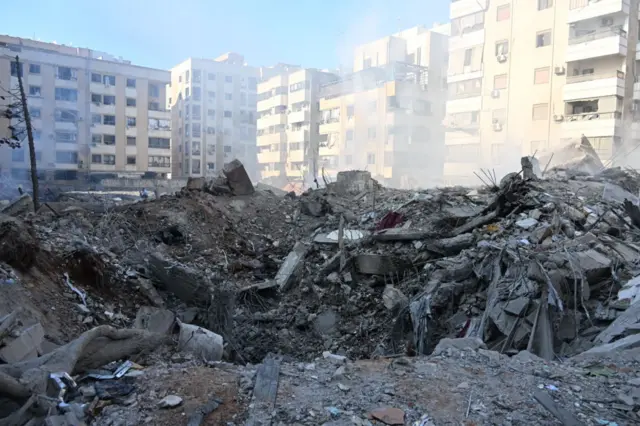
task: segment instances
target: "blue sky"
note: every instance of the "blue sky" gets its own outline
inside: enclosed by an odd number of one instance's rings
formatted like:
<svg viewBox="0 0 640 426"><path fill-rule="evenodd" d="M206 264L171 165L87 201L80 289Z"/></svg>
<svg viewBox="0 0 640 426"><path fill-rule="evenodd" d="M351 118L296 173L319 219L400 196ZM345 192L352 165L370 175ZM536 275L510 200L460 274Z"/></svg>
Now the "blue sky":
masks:
<svg viewBox="0 0 640 426"><path fill-rule="evenodd" d="M335 67L349 64L353 46L382 37L398 30L421 24L427 26L448 21L449 0L279 0L226 0L27 0L4 2L3 8L4 18L0 33L104 51L141 65L168 69L189 56L214 58L227 51L242 53L251 65L266 66L281 62L320 68Z"/></svg>

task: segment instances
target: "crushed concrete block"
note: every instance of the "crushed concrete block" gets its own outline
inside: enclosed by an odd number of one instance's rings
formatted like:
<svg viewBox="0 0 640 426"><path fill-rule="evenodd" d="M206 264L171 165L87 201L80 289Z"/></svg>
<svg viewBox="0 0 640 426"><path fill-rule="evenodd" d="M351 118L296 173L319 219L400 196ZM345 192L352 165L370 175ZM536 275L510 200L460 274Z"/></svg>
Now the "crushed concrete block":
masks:
<svg viewBox="0 0 640 426"><path fill-rule="evenodd" d="M321 217L330 212L331 212L331 206L325 199L318 197L319 198L304 197L300 199L301 213L310 216L317 217Z"/></svg>
<svg viewBox="0 0 640 426"><path fill-rule="evenodd" d="M302 262L309 249L303 242L297 242L291 252L287 256L276 275L275 280L276 284L280 289L281 291L285 291L289 289L293 283L302 266Z"/></svg>
<svg viewBox="0 0 640 426"><path fill-rule="evenodd" d="M189 177L186 184L186 189L191 190L202 190L204 187L205 183L205 179L202 177Z"/></svg>
<svg viewBox="0 0 640 426"><path fill-rule="evenodd" d="M604 255L594 249L580 252L575 255L578 265L585 275L589 284L594 284L610 275L611 271L611 260Z"/></svg>
<svg viewBox="0 0 640 426"><path fill-rule="evenodd" d="M7 363L13 363L35 358L42 352L41 345L43 343L45 332L41 324L38 323L23 330L19 337L10 342L0 350L0 359Z"/></svg>
<svg viewBox="0 0 640 426"><path fill-rule="evenodd" d="M529 299L526 297L521 297L516 299L508 301L504 307L504 311L510 314L515 316L519 316L522 314L529 304Z"/></svg>
<svg viewBox="0 0 640 426"><path fill-rule="evenodd" d="M228 185L231 189L234 195L251 195L255 190L247 173L242 163L239 160L235 159L232 161L224 165L223 172L228 181Z"/></svg>
<svg viewBox="0 0 640 426"><path fill-rule="evenodd" d="M475 351L479 349L487 349L485 343L480 339L476 337L467 337L463 338L447 338L441 339L434 350L433 355L439 355L445 352L449 349L462 350L471 350Z"/></svg>
<svg viewBox="0 0 640 426"><path fill-rule="evenodd" d="M594 343L609 343L619 336L624 335L627 329L640 322L640 302L632 305L625 311L621 314L605 329L594 339Z"/></svg>
<svg viewBox="0 0 640 426"><path fill-rule="evenodd" d="M516 226L517 226L523 229L528 230L534 227L538 224L538 220L530 217L528 218L522 219L516 222Z"/></svg>
<svg viewBox="0 0 640 426"><path fill-rule="evenodd" d="M179 346L181 350L192 353L194 355L207 361L219 361L222 359L224 343L223 337L207 329L193 325L180 323Z"/></svg>
<svg viewBox="0 0 640 426"><path fill-rule="evenodd" d="M343 232L343 238L345 242L353 242L361 240L370 235L368 231L359 230L355 229L344 229ZM335 230L328 233L322 234L317 234L314 238L314 243L327 244L338 244L339 231Z"/></svg>
<svg viewBox="0 0 640 426"><path fill-rule="evenodd" d="M463 250L471 247L475 241L475 236L472 234L462 234L454 237L441 239L427 244L427 249L445 256L451 256L459 254Z"/></svg>
<svg viewBox="0 0 640 426"><path fill-rule="evenodd" d="M593 354L606 353L614 351L618 351L632 349L640 347L640 334L635 334L623 338L614 342L601 345L588 350L583 354Z"/></svg>
<svg viewBox="0 0 640 426"><path fill-rule="evenodd" d="M430 234L429 232L421 230L408 228L388 228L390 229L385 229L374 234L374 239L377 241L391 242L406 241L410 241L423 239L427 238Z"/></svg>
<svg viewBox="0 0 640 426"><path fill-rule="evenodd" d="M337 193L345 195L351 193L358 194L364 191L370 191L375 189L378 184L371 176L370 172L366 171L350 170L352 171L339 171L336 177L336 182L331 185Z"/></svg>
<svg viewBox="0 0 640 426"><path fill-rule="evenodd" d="M10 216L17 216L25 214L33 211L33 200L29 194L23 194L16 199L12 201L6 206L0 210L0 213Z"/></svg>
<svg viewBox="0 0 640 426"><path fill-rule="evenodd" d="M163 334L170 334L173 328L175 320L175 315L171 311L148 306L142 306L138 311L134 323L134 328L143 329L153 332Z"/></svg>
<svg viewBox="0 0 640 426"><path fill-rule="evenodd" d="M375 254L368 254L364 253L358 255L355 259L355 263L358 271L363 274L374 275L381 275L397 273L401 272L409 268L410 264L402 259L391 256Z"/></svg>
<svg viewBox="0 0 640 426"><path fill-rule="evenodd" d="M384 290L382 296L385 307L389 310L400 309L408 305L409 299L402 292L391 285L387 285Z"/></svg>

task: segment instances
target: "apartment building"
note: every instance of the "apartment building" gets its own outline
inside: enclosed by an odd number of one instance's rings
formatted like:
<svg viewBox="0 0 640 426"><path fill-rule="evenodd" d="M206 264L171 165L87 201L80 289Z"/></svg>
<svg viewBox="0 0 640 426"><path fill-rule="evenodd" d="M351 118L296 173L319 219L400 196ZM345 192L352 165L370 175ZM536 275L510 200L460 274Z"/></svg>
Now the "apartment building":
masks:
<svg viewBox="0 0 640 426"><path fill-rule="evenodd" d="M303 184L311 184L315 176L313 171L319 140L318 128L321 116L318 108L319 88L326 83L338 79L335 74L313 69L302 69L296 66L276 65L279 73L258 84L258 96L257 109L258 113L257 130L258 161L260 169L260 178L282 187L288 183Z"/></svg>
<svg viewBox="0 0 640 426"><path fill-rule="evenodd" d="M228 53L215 59L190 58L171 69L171 85L168 102L172 111L173 165L173 176L213 176L221 170L224 164L236 158L242 161L251 177L255 179L257 175L256 126L257 83L261 76L260 68L247 66L242 55L235 53Z"/></svg>
<svg viewBox="0 0 640 426"><path fill-rule="evenodd" d="M456 0L450 5L451 29L448 81L450 98L447 102L445 184L481 184L472 173L482 168L492 168L500 175L519 168L519 157L551 150L583 134L589 138L604 161L611 159L615 148L622 139L622 106L625 84L634 84L625 77L629 0L537 0L529 2L474 0Z"/></svg>
<svg viewBox="0 0 640 426"><path fill-rule="evenodd" d="M169 72L135 65L127 61L93 50L0 35L0 86L8 90L15 90L18 86L18 74L22 75L32 121L39 172L48 179L75 179L80 176L97 175L139 176L149 172L165 177L171 172L170 163L170 114L165 108L166 85L169 81ZM0 147L0 169L2 174L10 174L17 178L28 178L29 160L26 139L21 148L9 151L8 147ZM4 130L8 124L6 120L0 125ZM16 55L20 61L19 66L15 59Z"/></svg>
<svg viewBox="0 0 640 426"><path fill-rule="evenodd" d="M444 133L442 122L445 114L447 58L447 35L420 27L416 27L355 48L353 74L322 87L320 105L321 117L318 171L333 179L338 171L348 169L368 170L375 177L390 186L412 188L437 184L441 181L444 150Z"/></svg>

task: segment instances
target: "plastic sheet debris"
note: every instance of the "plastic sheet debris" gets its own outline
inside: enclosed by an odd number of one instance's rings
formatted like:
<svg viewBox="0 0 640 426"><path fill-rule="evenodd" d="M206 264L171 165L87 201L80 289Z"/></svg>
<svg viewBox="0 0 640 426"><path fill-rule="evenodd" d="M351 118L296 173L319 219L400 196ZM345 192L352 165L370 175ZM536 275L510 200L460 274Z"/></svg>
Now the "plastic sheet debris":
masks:
<svg viewBox="0 0 640 426"><path fill-rule="evenodd" d="M81 300L83 305L86 305L86 293L74 286L71 281L69 275L65 271L64 276L66 285L74 292L79 296Z"/></svg>

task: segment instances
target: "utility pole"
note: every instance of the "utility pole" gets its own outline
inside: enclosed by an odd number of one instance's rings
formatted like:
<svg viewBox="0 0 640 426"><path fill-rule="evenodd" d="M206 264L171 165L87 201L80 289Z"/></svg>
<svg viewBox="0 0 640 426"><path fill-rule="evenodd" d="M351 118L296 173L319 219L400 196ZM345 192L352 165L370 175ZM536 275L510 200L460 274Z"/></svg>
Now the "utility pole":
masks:
<svg viewBox="0 0 640 426"><path fill-rule="evenodd" d="M640 0L630 0L627 39L627 54L625 60L625 76L624 80L625 84L624 90L622 118L623 124L623 139L621 145L618 149L630 149L633 144L633 135L632 126L634 118L634 88L636 77L636 63L637 45L639 38L639 24L638 17ZM622 155L618 158L625 158L628 164L629 160L628 155ZM614 145L614 154L616 154Z"/></svg>
<svg viewBox="0 0 640 426"><path fill-rule="evenodd" d="M32 191L34 210L36 212L39 208L39 198L36 155L33 134L33 130L31 124L30 113L28 108L27 101L22 78L23 71L18 56L15 57L16 63L21 103L22 105L22 112L26 128L28 141L30 162L30 168L32 184Z"/></svg>

